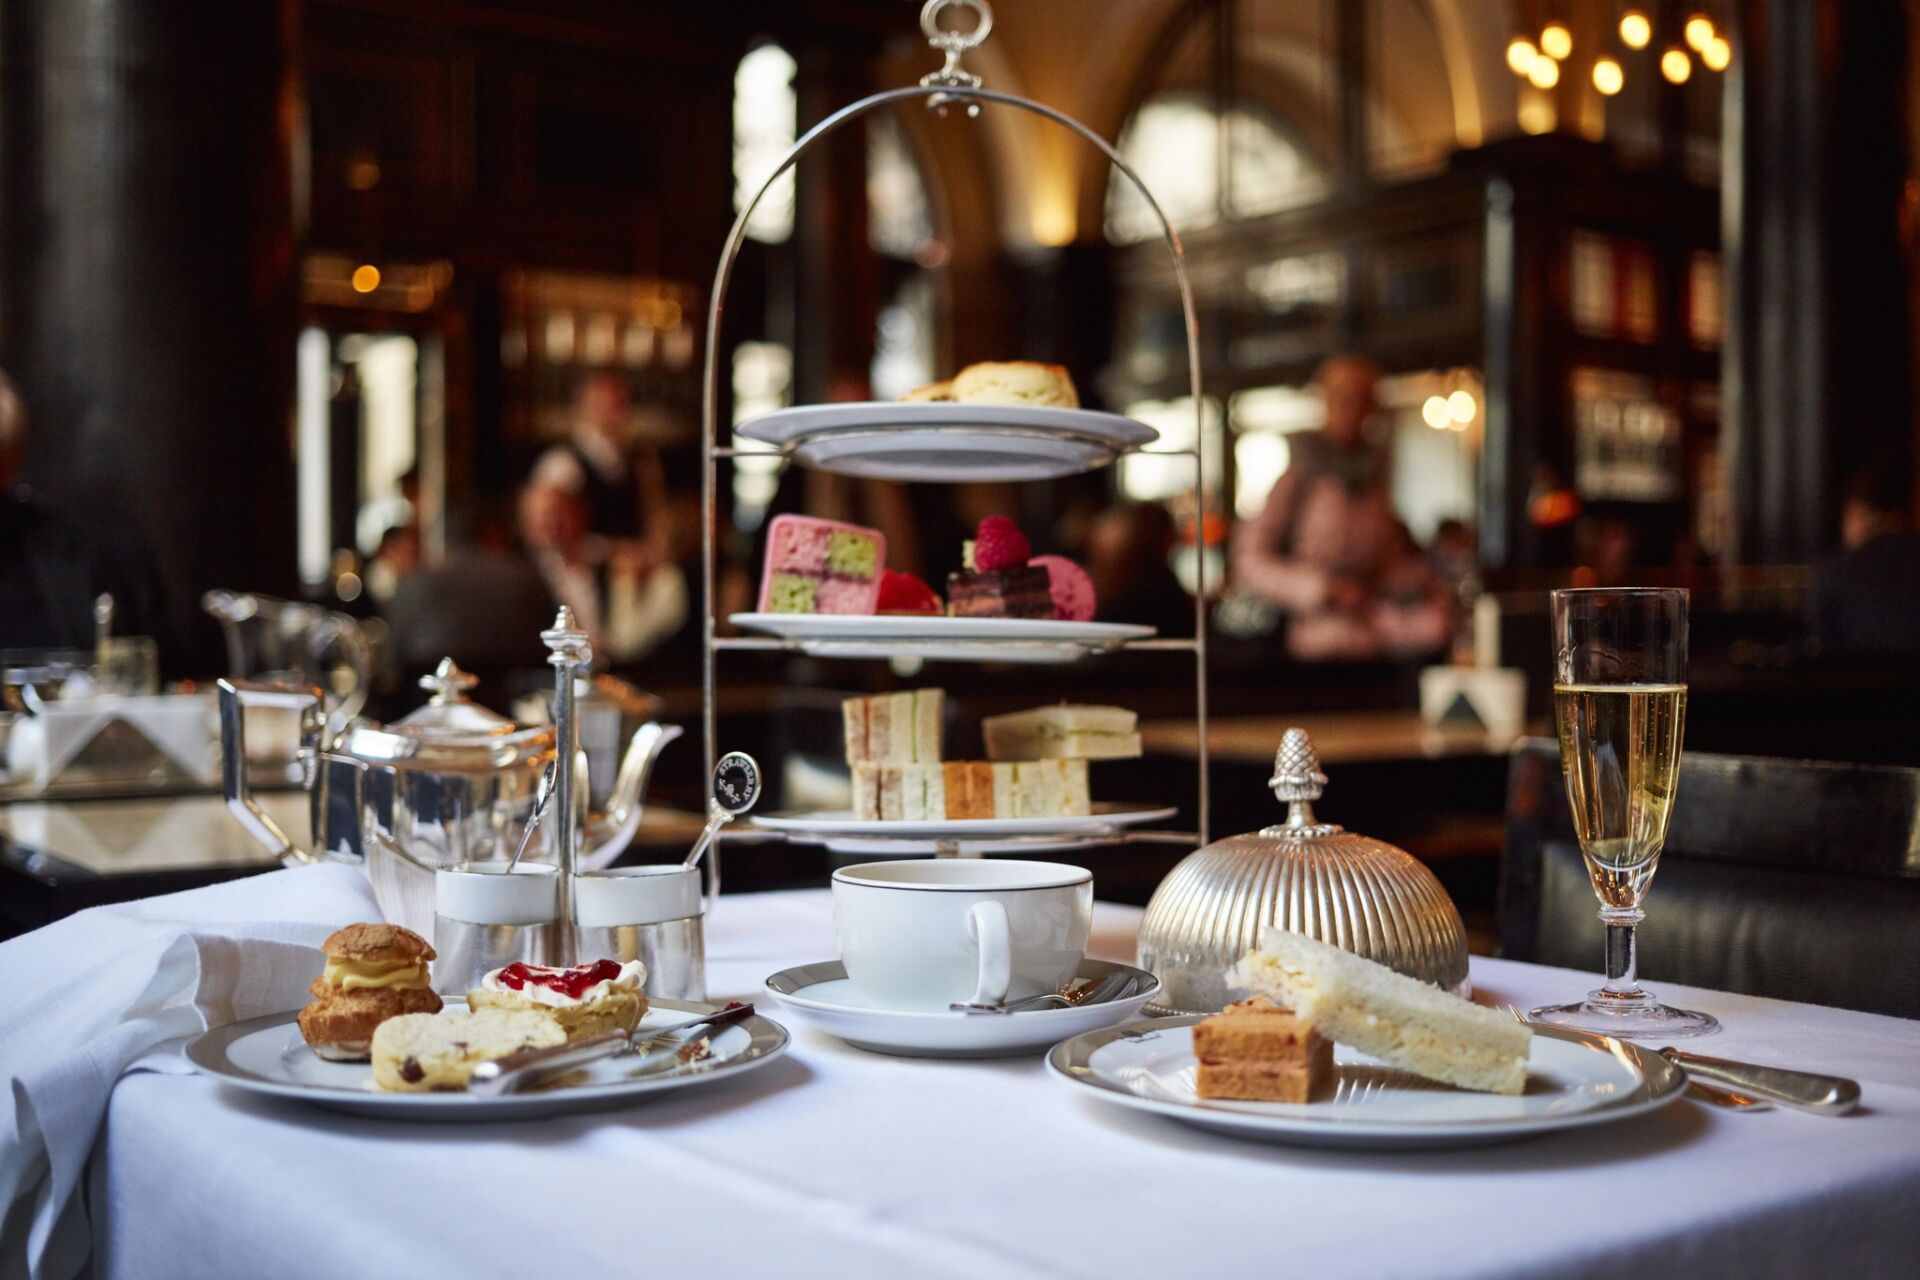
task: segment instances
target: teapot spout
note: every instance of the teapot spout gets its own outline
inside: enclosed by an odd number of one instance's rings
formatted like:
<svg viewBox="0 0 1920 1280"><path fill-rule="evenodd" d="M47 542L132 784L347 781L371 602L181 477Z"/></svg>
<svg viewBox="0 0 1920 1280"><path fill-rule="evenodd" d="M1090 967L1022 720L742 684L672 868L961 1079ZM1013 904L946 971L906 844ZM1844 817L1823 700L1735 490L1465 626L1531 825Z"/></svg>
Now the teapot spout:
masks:
<svg viewBox="0 0 1920 1280"><path fill-rule="evenodd" d="M638 830L644 811L644 798L652 770L661 751L685 732L681 726L650 722L637 728L625 748L606 814L595 817L590 842L582 857L583 870L599 870L610 864L631 842Z"/></svg>

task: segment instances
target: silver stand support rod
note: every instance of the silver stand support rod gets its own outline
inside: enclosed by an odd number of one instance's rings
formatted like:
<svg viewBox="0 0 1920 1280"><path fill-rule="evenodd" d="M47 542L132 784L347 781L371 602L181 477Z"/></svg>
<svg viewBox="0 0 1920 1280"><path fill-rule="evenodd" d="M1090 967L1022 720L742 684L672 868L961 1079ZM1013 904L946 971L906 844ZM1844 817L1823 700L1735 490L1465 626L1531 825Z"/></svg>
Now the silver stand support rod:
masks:
<svg viewBox="0 0 1920 1280"><path fill-rule="evenodd" d="M574 877L578 869L579 816L575 802L575 769L578 752L578 731L575 702L576 675L592 661L587 634L579 628L569 607L560 606L553 627L540 635L550 652L549 662L556 669L554 708L555 738L554 781L550 800L559 820L553 826L559 884L558 963L564 967L577 963L576 949Z"/></svg>

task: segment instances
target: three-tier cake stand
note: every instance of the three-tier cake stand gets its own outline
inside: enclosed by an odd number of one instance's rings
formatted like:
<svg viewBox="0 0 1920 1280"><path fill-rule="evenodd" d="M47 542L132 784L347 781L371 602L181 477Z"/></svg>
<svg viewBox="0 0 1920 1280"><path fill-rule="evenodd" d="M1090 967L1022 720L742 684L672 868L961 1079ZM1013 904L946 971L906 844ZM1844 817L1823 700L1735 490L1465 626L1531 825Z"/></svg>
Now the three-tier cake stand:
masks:
<svg viewBox="0 0 1920 1280"><path fill-rule="evenodd" d="M1035 100L989 89L962 65L963 54L985 41L993 22L986 0L926 0L919 22L944 65L913 86L878 92L839 109L802 134L739 210L718 263L708 310L703 382L703 724L707 772L716 764L717 658L728 651L783 651L840 659L913 657L961 662L1059 662L1119 649L1191 654L1198 739L1195 831L1129 826L1134 819L1162 820L1177 811L1098 805L1093 819L981 825L949 831L940 822L914 826L827 820L782 821L778 814L723 834L728 841L784 839L848 853L955 856L1049 851L1118 843L1206 844L1210 826L1207 738L1206 559L1198 555L1192 638L1155 638L1150 629L1111 624L997 625L1011 620L824 617L778 628L772 636L718 636L716 615L717 463L739 456L761 456L849 476L942 483L994 480L1046 480L1098 468L1132 452L1191 459L1196 521L1205 495L1200 364L1197 317L1182 243L1153 194L1112 145L1080 121ZM750 218L779 177L825 137L881 107L917 100L943 115L957 109L974 118L985 108L1018 109L1063 127L1096 147L1135 187L1152 210L1170 254L1183 313L1190 394L1196 418L1192 449L1148 449L1159 433L1121 416L1085 410L987 407L942 403L801 406L765 415L731 429L778 452L735 449L719 422L721 322L728 287ZM940 16L947 9L973 11L973 25L966 31L943 30ZM711 882L717 885L719 845L709 854Z"/></svg>

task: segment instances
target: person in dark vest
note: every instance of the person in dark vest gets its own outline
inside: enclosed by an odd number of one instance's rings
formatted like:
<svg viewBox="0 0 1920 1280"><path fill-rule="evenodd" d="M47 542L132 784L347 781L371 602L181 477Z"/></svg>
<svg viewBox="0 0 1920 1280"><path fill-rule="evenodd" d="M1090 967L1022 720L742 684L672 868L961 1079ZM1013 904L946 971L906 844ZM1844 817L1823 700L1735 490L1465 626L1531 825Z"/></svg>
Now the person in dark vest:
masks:
<svg viewBox="0 0 1920 1280"><path fill-rule="evenodd" d="M622 555L647 566L664 562L670 551L671 511L661 462L657 450L635 444L633 428L633 408L625 380L615 373L595 373L583 379L576 391L568 440L549 449L536 464L531 481L537 486L556 488L578 496L587 504L587 534L621 544Z"/></svg>
<svg viewBox="0 0 1920 1280"><path fill-rule="evenodd" d="M619 668L645 657L681 629L690 615L686 579L677 565L643 558L635 541L603 537L590 531L591 506L585 494L558 482L534 480L523 490L519 502L520 535L528 559L554 600L571 608L580 627L588 633L596 661Z"/></svg>

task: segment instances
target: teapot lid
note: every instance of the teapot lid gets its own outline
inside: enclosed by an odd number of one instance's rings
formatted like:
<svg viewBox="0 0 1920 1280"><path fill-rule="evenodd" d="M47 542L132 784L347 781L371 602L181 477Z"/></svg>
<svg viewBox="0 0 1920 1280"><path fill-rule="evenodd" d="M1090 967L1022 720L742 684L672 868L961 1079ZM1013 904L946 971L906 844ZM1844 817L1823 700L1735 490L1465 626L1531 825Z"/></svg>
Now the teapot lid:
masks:
<svg viewBox="0 0 1920 1280"><path fill-rule="evenodd" d="M431 693L428 702L389 726L389 730L413 736L447 741L513 733L518 727L512 721L468 699L466 693L478 684L478 678L460 668L450 656L442 659L433 672L419 678L419 686Z"/></svg>

